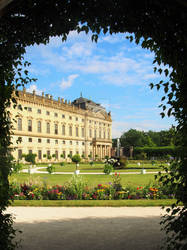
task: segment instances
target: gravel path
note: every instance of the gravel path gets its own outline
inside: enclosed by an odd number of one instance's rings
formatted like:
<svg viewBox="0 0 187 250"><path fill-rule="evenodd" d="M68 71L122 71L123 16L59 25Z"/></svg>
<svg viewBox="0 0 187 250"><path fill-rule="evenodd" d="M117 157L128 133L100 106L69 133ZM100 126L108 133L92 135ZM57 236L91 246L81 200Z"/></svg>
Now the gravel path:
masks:
<svg viewBox="0 0 187 250"><path fill-rule="evenodd" d="M14 226L24 232L17 238L22 238L22 250L90 250L154 250L158 249L163 239L163 232L160 231L160 216L163 211L158 207L122 207L118 208L104 207L90 207L86 208L80 207L18 207L9 207L8 212L13 213L16 217Z"/></svg>

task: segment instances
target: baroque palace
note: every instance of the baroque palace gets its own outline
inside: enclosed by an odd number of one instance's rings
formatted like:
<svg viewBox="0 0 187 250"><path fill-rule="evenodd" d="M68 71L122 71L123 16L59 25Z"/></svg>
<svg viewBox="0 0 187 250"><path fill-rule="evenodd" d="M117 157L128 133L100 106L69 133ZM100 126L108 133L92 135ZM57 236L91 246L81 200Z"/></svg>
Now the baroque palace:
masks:
<svg viewBox="0 0 187 250"><path fill-rule="evenodd" d="M54 156L57 161L61 161L63 157L67 159L71 155L78 154L83 158L102 159L106 156L111 156L112 139L111 132L111 124L112 126L111 114L106 112L105 108L98 104L81 96L81 97L72 102L59 98L55 101L51 95L42 93L42 96L37 95L34 90L33 93L27 93L24 87L23 91L19 91L19 97L15 97L17 101L17 106L15 109L11 106L10 111L13 124L13 133L12 137L13 147L13 155L16 160L21 159L23 154L34 153L37 155L36 160L38 162L45 162L48 156Z"/></svg>

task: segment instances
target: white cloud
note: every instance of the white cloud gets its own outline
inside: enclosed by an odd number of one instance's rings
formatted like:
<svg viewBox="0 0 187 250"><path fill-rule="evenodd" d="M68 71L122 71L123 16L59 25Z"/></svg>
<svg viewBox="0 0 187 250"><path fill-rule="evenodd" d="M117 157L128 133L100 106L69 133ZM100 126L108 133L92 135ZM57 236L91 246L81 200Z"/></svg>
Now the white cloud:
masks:
<svg viewBox="0 0 187 250"><path fill-rule="evenodd" d="M74 81L79 75L77 74L72 74L74 75L70 75L67 80L62 79L61 84L60 82L60 86L63 90L64 89L71 87Z"/></svg>
<svg viewBox="0 0 187 250"><path fill-rule="evenodd" d="M38 89L37 85L33 84L28 87L30 88L27 88L27 92L28 92L32 93L34 89L34 91L35 91L37 95L41 95L43 91Z"/></svg>

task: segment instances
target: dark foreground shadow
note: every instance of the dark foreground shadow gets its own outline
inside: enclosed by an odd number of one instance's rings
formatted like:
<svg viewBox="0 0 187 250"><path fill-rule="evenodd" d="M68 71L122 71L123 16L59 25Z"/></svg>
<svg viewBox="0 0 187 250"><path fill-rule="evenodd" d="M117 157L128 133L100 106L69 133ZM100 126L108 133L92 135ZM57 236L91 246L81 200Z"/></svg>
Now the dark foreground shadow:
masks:
<svg viewBox="0 0 187 250"><path fill-rule="evenodd" d="M118 217L116 218L92 218L60 220L53 220L45 222L25 223L16 223L14 226L24 232L16 238L22 238L22 249L23 250L58 250L62 249L67 250L120 250L124 249L131 250L153 250L160 249L163 237L163 232L160 231L160 217L139 218L131 217Z"/></svg>

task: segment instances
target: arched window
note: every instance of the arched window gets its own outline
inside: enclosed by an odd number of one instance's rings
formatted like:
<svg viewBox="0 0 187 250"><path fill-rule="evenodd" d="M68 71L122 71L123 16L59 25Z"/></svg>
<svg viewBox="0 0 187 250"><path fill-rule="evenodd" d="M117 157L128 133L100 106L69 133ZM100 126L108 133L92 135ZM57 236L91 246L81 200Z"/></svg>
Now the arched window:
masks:
<svg viewBox="0 0 187 250"><path fill-rule="evenodd" d="M28 120L28 131L31 132L32 132L32 120Z"/></svg>
<svg viewBox="0 0 187 250"><path fill-rule="evenodd" d="M55 128L54 133L57 134L58 134L58 124L55 124Z"/></svg>
<svg viewBox="0 0 187 250"><path fill-rule="evenodd" d="M94 137L97 138L97 132L95 128L94 133Z"/></svg>
<svg viewBox="0 0 187 250"><path fill-rule="evenodd" d="M99 131L99 138L101 138L101 128Z"/></svg>
<svg viewBox="0 0 187 250"><path fill-rule="evenodd" d="M22 129L22 119L20 118L18 118L18 130L21 131Z"/></svg>
<svg viewBox="0 0 187 250"><path fill-rule="evenodd" d="M76 137L80 136L79 135L78 127L76 127Z"/></svg>
<svg viewBox="0 0 187 250"><path fill-rule="evenodd" d="M91 139L92 135L92 129L89 129L89 136Z"/></svg>
<svg viewBox="0 0 187 250"><path fill-rule="evenodd" d="M69 126L69 136L72 136L72 126Z"/></svg>
<svg viewBox="0 0 187 250"><path fill-rule="evenodd" d="M43 132L41 130L41 121L38 121L37 125L37 129L39 133Z"/></svg>
<svg viewBox="0 0 187 250"><path fill-rule="evenodd" d="M46 132L49 133L50 133L50 123L48 121L46 124Z"/></svg>
<svg viewBox="0 0 187 250"><path fill-rule="evenodd" d="M108 129L108 139L110 139L110 129Z"/></svg>
<svg viewBox="0 0 187 250"><path fill-rule="evenodd" d="M65 125L62 125L62 135L65 135Z"/></svg>
<svg viewBox="0 0 187 250"><path fill-rule="evenodd" d="M84 132L84 127L82 127L82 136L83 138L85 133Z"/></svg>

